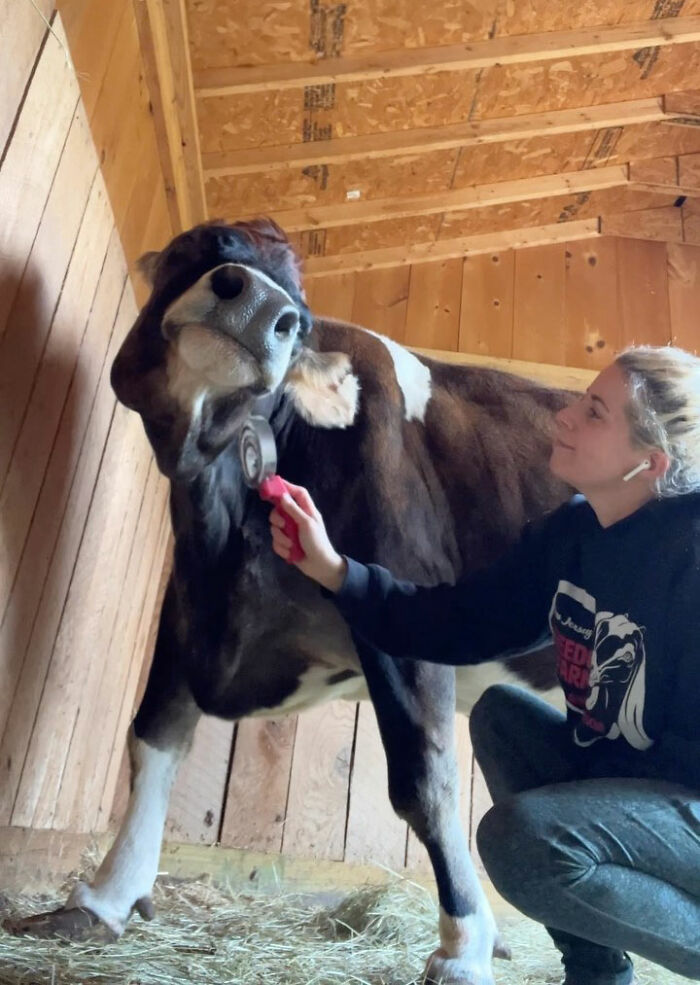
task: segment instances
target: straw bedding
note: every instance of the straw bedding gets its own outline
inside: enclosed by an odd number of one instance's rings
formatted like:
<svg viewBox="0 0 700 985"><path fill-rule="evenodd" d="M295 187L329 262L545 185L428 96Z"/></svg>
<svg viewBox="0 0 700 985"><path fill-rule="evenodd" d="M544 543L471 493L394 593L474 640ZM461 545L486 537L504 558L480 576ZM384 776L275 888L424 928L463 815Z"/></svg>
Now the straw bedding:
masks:
<svg viewBox="0 0 700 985"><path fill-rule="evenodd" d="M319 895L253 893L214 886L204 879L193 881L160 880L155 891L156 919L149 924L134 916L120 942L101 946L14 936L0 929L0 985L219 985L338 985L419 985L424 959L436 945L437 908L431 895L417 884L398 878L386 886L361 888L336 901ZM561 981L559 960L543 929L524 918L509 918L500 924L513 953L512 962L495 962L497 985L542 985ZM7 896L0 898L0 919L54 908L66 898L65 893L48 896ZM688 981L640 960L636 965L641 985L679 985Z"/></svg>

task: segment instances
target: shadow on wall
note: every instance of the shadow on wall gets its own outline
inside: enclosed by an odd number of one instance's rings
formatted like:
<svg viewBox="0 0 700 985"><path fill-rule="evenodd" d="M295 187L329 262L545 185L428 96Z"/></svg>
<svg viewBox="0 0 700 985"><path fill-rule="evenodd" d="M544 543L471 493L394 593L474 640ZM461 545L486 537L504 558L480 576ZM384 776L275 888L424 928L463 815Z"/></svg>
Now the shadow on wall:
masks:
<svg viewBox="0 0 700 985"><path fill-rule="evenodd" d="M73 346L62 343L62 325L54 320L54 300L47 298L41 273L30 266L23 272L17 264L0 261L0 825L10 823L19 780L48 669L73 557L62 556L58 537L72 478L71 464L76 455L75 414L81 387L81 368Z"/></svg>

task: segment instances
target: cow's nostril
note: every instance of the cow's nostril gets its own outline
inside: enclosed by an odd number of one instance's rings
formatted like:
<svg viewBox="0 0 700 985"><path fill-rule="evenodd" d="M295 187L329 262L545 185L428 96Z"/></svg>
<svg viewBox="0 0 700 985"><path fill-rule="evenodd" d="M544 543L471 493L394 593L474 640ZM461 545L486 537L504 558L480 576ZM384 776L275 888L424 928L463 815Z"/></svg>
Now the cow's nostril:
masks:
<svg viewBox="0 0 700 985"><path fill-rule="evenodd" d="M214 271L211 278L211 287L215 294L220 298L226 300L232 300L239 296L243 290L245 285L244 279L240 272L234 267L230 266L223 266Z"/></svg>
<svg viewBox="0 0 700 985"><path fill-rule="evenodd" d="M279 319L274 327L275 334L281 337L286 337L298 326L298 315L294 312L285 312Z"/></svg>

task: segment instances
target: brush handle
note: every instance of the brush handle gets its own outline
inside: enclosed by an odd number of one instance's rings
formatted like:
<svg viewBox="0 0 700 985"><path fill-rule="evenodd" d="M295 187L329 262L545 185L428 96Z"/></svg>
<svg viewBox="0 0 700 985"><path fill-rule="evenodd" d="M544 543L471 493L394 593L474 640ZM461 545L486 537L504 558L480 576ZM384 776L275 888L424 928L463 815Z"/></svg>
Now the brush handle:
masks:
<svg viewBox="0 0 700 985"><path fill-rule="evenodd" d="M289 492L288 486L279 475L274 475L263 480L258 489L261 499L274 505L284 520L283 532L292 541L288 563L295 563L304 559L306 555L300 543L297 523L284 511L280 505L282 497Z"/></svg>

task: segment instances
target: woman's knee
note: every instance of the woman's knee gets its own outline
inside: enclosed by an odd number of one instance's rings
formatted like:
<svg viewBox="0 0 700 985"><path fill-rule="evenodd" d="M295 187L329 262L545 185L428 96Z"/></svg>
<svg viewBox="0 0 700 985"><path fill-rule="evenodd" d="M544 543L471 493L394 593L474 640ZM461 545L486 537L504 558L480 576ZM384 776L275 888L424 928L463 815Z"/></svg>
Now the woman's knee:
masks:
<svg viewBox="0 0 700 985"><path fill-rule="evenodd" d="M511 716L513 705L521 691L517 686L506 684L495 684L486 689L474 705L469 716L469 724L472 743L476 748L489 743L490 739L501 730L502 723L507 723Z"/></svg>
<svg viewBox="0 0 700 985"><path fill-rule="evenodd" d="M549 855L549 845L532 798L516 795L498 803L489 810L480 823L475 836L480 857L492 884L505 899L524 912L528 912L535 898L545 891L552 874Z"/></svg>

